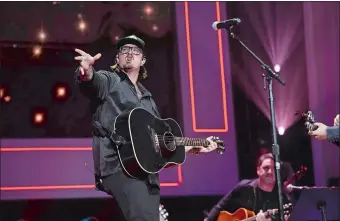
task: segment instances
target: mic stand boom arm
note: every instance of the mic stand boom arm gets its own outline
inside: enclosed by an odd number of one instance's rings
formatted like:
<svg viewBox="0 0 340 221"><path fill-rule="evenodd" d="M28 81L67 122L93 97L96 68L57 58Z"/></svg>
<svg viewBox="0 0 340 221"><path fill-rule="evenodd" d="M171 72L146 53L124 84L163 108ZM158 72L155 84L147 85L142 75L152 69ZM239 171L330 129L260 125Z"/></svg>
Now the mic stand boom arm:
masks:
<svg viewBox="0 0 340 221"><path fill-rule="evenodd" d="M233 26L231 26L228 31L230 37L239 42L240 45L245 49L260 63L262 68L264 71L263 77L264 77L268 84L269 92L269 98L270 108L272 132L273 142L272 146L272 150L274 157L275 171L276 179L276 183L278 192L279 206L278 204L280 219L281 221L285 221L284 217L283 208L283 200L282 196L283 196L282 186L280 172L280 157L279 146L277 142L277 137L275 121L274 106L273 98L272 81L273 78L280 82L283 85L285 85L285 82L281 80L278 74L276 73L266 64L241 41L232 31ZM264 89L266 90L266 85Z"/></svg>

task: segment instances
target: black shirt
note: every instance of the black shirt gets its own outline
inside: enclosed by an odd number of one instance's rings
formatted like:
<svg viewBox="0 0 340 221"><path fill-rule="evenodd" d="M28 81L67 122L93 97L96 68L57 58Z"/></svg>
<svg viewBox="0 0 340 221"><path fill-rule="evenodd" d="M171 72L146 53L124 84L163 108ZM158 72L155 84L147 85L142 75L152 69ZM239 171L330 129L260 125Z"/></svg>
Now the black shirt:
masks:
<svg viewBox="0 0 340 221"><path fill-rule="evenodd" d="M270 209L277 209L278 207L278 198L277 194L276 189L271 192L268 192L263 190L258 187L256 187L257 196L258 196L256 200L256 205L254 210L257 214L260 210L265 211L266 211ZM284 204L287 203L286 199L285 201L284 199Z"/></svg>
<svg viewBox="0 0 340 221"><path fill-rule="evenodd" d="M89 81L77 81L81 92L90 99L90 104L92 112L92 121L100 124L104 128L110 131L113 131L114 121L117 116L123 112L131 110L137 107L141 107L145 109L159 117L159 114L155 103L150 92L145 89L143 85L138 82L138 89L137 90L126 74L118 69L116 69L112 72L106 71L97 71L93 70L94 74L92 79ZM93 128L93 156L95 173L97 177L104 177L113 174L122 170L116 151L116 147L112 144L108 138L99 136L94 125ZM148 179L149 183L154 184L159 186L159 180L158 175L149 175ZM141 92L141 96L137 92L138 90Z"/></svg>
<svg viewBox="0 0 340 221"><path fill-rule="evenodd" d="M276 190L273 190L273 192L266 192L258 188L258 179L252 180L243 180L236 185L236 187L223 197L211 210L207 218L208 221L215 221L219 215L220 211L224 210L231 213L235 212L238 208L244 208L254 212L256 214L261 210L265 211L269 209L274 209L278 207L278 198ZM286 204L290 203L286 194L283 194L283 203Z"/></svg>

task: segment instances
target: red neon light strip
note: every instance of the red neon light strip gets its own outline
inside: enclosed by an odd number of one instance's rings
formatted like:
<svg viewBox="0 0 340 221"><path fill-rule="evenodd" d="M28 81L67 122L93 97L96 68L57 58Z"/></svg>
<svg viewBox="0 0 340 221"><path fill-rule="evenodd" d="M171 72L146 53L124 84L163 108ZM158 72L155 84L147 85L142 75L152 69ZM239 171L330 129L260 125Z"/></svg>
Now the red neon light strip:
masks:
<svg viewBox="0 0 340 221"><path fill-rule="evenodd" d="M220 65L221 73L220 71L221 82L222 100L223 108L224 128L197 128L196 121L197 123L196 115L195 106L196 108L194 91L193 74L193 70L192 68L193 64L191 54L192 54L191 49L191 39L190 34L189 17L188 2L184 2L185 21L186 39L187 48L188 64L189 85L190 89L191 106L192 118L192 127L194 132L228 132L228 122L227 109L226 98L225 73L224 65L223 48L222 41L221 30L218 31L218 39L219 57ZM218 22L220 19L220 7L219 2L216 2L216 15Z"/></svg>
<svg viewBox="0 0 340 221"><path fill-rule="evenodd" d="M34 190L48 190L67 189L93 189L96 187L93 185L56 185L52 186L16 186L4 187L0 187L0 191L15 191ZM167 187L173 187L178 186L181 184L178 182L176 183L162 183L159 185Z"/></svg>
<svg viewBox="0 0 340 221"><path fill-rule="evenodd" d="M92 149L92 147L26 147L20 148L15 147L11 148L0 148L0 152L24 152L41 151L91 151Z"/></svg>

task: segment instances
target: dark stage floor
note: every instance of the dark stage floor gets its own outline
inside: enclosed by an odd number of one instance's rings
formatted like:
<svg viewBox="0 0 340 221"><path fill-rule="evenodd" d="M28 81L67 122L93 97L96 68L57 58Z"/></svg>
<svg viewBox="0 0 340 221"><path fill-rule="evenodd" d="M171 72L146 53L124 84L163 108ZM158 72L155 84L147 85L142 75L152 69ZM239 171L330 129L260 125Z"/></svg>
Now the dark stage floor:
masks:
<svg viewBox="0 0 340 221"><path fill-rule="evenodd" d="M26 221L79 221L87 217L93 216L97 217L100 221L117 221L121 220L120 216L120 212L117 208L114 200L106 198L102 199L78 199L56 200L5 201L1 201L0 206L1 221L16 221L23 219ZM170 221L202 221L204 216L204 210L209 210L222 196L201 196L199 197L186 197L166 198L162 198L161 202L165 207L169 214L168 219Z"/></svg>

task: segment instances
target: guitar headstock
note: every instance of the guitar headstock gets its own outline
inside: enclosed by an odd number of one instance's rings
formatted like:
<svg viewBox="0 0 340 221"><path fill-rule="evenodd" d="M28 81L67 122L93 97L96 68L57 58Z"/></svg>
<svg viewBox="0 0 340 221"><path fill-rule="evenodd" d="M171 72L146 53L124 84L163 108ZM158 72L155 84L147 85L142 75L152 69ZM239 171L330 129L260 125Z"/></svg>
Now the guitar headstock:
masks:
<svg viewBox="0 0 340 221"><path fill-rule="evenodd" d="M160 204L159 207L159 211L160 221L168 221L168 218L166 218L170 215L169 214L165 208L164 209L164 205Z"/></svg>
<svg viewBox="0 0 340 221"><path fill-rule="evenodd" d="M290 203L286 204L284 204L283 207L283 214L286 215L290 215L293 210L293 205ZM279 211L278 209L271 209L273 210L268 210L267 213L270 217L271 215L271 218L275 219L275 215L277 215Z"/></svg>
<svg viewBox="0 0 340 221"><path fill-rule="evenodd" d="M212 137L212 141L214 141L217 145L218 146L216 150L218 154L223 154L225 150L224 143L225 142L218 137Z"/></svg>
<svg viewBox="0 0 340 221"><path fill-rule="evenodd" d="M284 183L284 187L287 188L288 185L291 184L296 181L301 179L301 177L305 175L308 169L305 165L301 165L299 169L288 178ZM290 192L288 188L287 190Z"/></svg>
<svg viewBox="0 0 340 221"><path fill-rule="evenodd" d="M296 112L295 115L299 115L301 117L305 119L305 125L308 131L313 131L317 129L318 128L315 124L314 126L315 121L314 116L312 112L313 111L307 111L306 113L300 112Z"/></svg>
<svg viewBox="0 0 340 221"><path fill-rule="evenodd" d="M284 216L290 216L293 210L294 209L293 204L289 203L290 204L284 204L283 206L283 210L284 212L283 211Z"/></svg>

